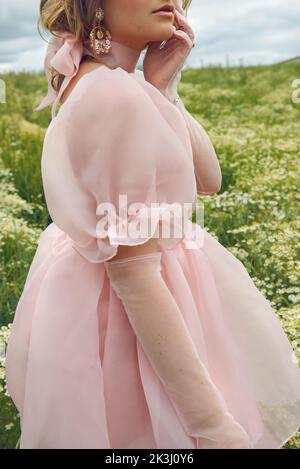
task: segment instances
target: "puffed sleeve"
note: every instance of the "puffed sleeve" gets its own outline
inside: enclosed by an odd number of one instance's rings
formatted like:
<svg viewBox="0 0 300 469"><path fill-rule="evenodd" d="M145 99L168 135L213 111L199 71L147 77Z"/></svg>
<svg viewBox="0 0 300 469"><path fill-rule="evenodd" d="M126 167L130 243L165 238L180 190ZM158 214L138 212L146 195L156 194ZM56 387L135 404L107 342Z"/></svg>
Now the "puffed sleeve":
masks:
<svg viewBox="0 0 300 469"><path fill-rule="evenodd" d="M61 107L58 114L51 122L45 135L42 159L42 179L47 206L52 219L73 241L74 249L91 262L103 262L115 256L119 245L133 245L142 244L157 234L158 224L162 212L172 212L168 219L179 226L183 220L191 216L196 192L192 162L183 143L182 136L178 135L166 120L162 118L156 106L138 83L122 68L112 69L101 67L82 77L74 87L67 100ZM177 239L159 241L170 248L184 236L179 228Z"/></svg>

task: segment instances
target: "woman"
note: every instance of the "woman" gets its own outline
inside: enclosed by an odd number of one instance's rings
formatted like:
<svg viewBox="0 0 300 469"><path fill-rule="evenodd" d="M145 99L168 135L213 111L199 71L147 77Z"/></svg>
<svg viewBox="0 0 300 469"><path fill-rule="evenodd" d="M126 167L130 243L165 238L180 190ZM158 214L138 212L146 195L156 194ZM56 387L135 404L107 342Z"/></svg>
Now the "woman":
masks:
<svg viewBox="0 0 300 469"><path fill-rule="evenodd" d="M195 206L197 195L219 192L221 177L217 158L206 132L186 110L177 93L182 66L194 44L194 34L184 15L188 2L153 0L132 0L80 1L42 0L41 5L41 23L57 36L49 45L45 65L49 86L48 94L36 111L52 104L52 119L45 136L42 159L42 176L47 205L53 221L42 233L15 315L6 355L6 378L8 390L21 416L21 448L168 448L229 449L280 448L297 430L300 424L300 374L290 343L269 303L256 288L242 263L202 228L189 220ZM140 54L147 46L142 73L135 69ZM171 216L174 204L181 208L186 204L188 209ZM185 226L178 237L172 229L181 228ZM61 105L58 115L54 113L59 101ZM156 12L163 7L170 12Z"/></svg>

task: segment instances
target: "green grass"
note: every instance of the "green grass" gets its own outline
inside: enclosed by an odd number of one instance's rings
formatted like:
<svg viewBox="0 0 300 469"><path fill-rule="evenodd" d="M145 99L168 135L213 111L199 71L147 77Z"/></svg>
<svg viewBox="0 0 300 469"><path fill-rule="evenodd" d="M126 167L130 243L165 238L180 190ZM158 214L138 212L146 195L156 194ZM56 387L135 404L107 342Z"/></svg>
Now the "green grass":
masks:
<svg viewBox="0 0 300 469"><path fill-rule="evenodd" d="M188 69L183 72L179 92L187 108L206 129L216 149L222 169L223 178L221 191L216 195L199 197L199 202L204 204L205 213L204 222L207 230L243 262L260 291L269 299L277 314L300 361L300 310L299 305L300 281L300 243L299 198L298 191L300 152L300 104L294 104L291 99L293 80L300 78L300 62L280 65L237 68ZM5 80L7 88L7 103L0 105L0 325L0 351L8 336L15 309L25 281L27 272L36 249L39 235L51 221L45 205L40 169L40 160L44 133L50 121L50 109L34 114L33 109L47 92L47 85L43 75L11 74L0 77ZM19 436L19 419L13 403L5 393L2 358L2 372L0 363L0 448L16 448ZM300 449L299 433L283 447Z"/></svg>

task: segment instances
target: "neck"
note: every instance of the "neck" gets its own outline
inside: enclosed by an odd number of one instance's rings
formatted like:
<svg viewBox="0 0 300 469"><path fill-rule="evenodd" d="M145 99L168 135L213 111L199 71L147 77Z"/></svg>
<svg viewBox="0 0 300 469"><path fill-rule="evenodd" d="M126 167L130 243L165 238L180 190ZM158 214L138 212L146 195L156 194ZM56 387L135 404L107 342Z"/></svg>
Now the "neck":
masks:
<svg viewBox="0 0 300 469"><path fill-rule="evenodd" d="M108 53L101 53L96 56L96 58L99 58L99 62L103 63L109 67L114 68L121 67L129 73L134 73L141 52L142 51L126 45L117 41L111 40L111 47ZM89 42L84 44L84 54L95 57L91 50Z"/></svg>

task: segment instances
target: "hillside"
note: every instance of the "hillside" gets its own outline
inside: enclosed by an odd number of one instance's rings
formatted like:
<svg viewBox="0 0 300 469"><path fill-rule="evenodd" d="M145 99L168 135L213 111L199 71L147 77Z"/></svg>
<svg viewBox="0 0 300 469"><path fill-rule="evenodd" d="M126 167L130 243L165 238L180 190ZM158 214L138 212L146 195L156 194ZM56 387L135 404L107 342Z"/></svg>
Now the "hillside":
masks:
<svg viewBox="0 0 300 469"><path fill-rule="evenodd" d="M300 157L300 104L294 104L291 99L293 81L300 77L300 64L299 57L291 63L269 66L230 68L189 69L183 72L179 92L187 108L204 127L209 134L218 154L223 174L222 188L219 194L199 197L199 202L205 205L205 228L239 258L245 265L260 291L270 300L300 360L299 332L300 328L299 286L300 282L300 222L298 189ZM44 76L21 73L2 76L7 86L7 104L0 104L0 287L1 291L0 308L0 357L9 333L8 325L12 322L17 302L22 290L28 269L36 249L39 235L51 221L44 200L40 170L40 160L44 134L50 120L50 109L37 113L31 112L47 92L47 84ZM2 382L0 374L0 448L15 448L19 435L19 419L13 404L5 392L2 368ZM286 444L286 448L300 448L300 433Z"/></svg>

